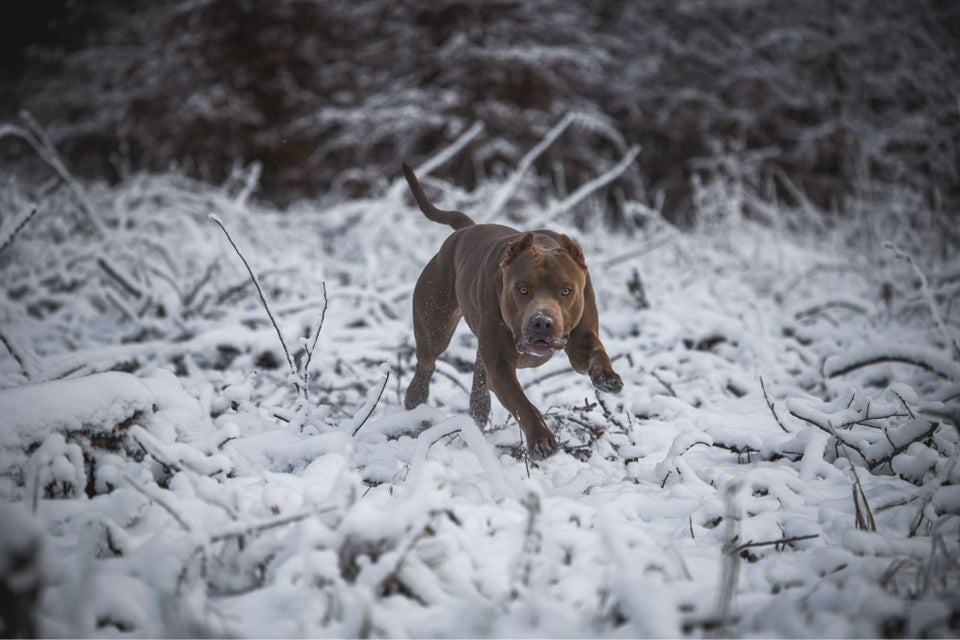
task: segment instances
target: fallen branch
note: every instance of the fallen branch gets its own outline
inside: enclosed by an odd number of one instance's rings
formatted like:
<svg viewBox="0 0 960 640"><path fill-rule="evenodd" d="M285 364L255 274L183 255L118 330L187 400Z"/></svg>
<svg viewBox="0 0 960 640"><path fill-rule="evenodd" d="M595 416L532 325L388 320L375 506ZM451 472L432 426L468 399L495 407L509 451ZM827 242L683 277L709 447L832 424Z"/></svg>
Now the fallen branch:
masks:
<svg viewBox="0 0 960 640"><path fill-rule="evenodd" d="M748 542L736 547L733 551L733 553L740 553L749 548L773 545L786 545L794 542L811 539L818 538L820 534L812 534L808 535L783 538L777 540L757 542Z"/></svg>
<svg viewBox="0 0 960 640"><path fill-rule="evenodd" d="M234 538L239 538L259 533L274 528L301 521L315 515L319 515L334 511L337 507L329 507L318 510L312 509L253 524L238 524L215 533L208 539L212 544Z"/></svg>
<svg viewBox="0 0 960 640"><path fill-rule="evenodd" d="M423 162L415 168L415 174L425 176L442 165L457 154L484 130L485 126L482 121L477 121L448 146ZM397 197L406 185L406 181L402 178L396 178L388 190L391 197Z"/></svg>
<svg viewBox="0 0 960 640"><path fill-rule="evenodd" d="M542 140L523 157L512 175L496 194L493 200L487 209L484 219L489 220L496 218L499 213L509 200L516 192L526 173L535 160L560 137L559 136L577 119L578 115L570 111L562 120L549 130Z"/></svg>
<svg viewBox="0 0 960 640"><path fill-rule="evenodd" d="M69 190L98 235L102 237L106 235L103 225L95 214L92 206L80 186L66 168L50 139L36 120L27 111L22 111L19 116L27 124L27 129L12 125L0 126L0 137L11 135L22 139L48 164L66 185Z"/></svg>
<svg viewBox="0 0 960 640"><path fill-rule="evenodd" d="M416 167L416 173L419 175L426 175L442 165L458 153L477 136L484 131L485 126L482 121L476 121L472 126L463 133L450 145ZM396 181L402 185L404 181L399 179Z"/></svg>
<svg viewBox="0 0 960 640"><path fill-rule="evenodd" d="M539 227L572 208L594 192L604 187L615 180L626 171L640 152L639 145L634 145L627 151L622 159L616 165L600 175L584 184L572 194L552 207L545 215L527 224L532 227Z"/></svg>
<svg viewBox="0 0 960 640"><path fill-rule="evenodd" d="M946 379L960 382L960 365L935 351L923 348L894 345L882 345L882 346L862 348L848 353L827 358L824 364L824 374L831 378L842 375L863 367L886 362L898 362L912 365L928 371Z"/></svg>
<svg viewBox="0 0 960 640"><path fill-rule="evenodd" d="M0 331L0 342L17 363L20 369L28 380L36 377L39 369L36 355L30 351L22 347L16 340Z"/></svg>
<svg viewBox="0 0 960 640"><path fill-rule="evenodd" d="M119 269L102 256L97 258L97 264L103 272L109 276L113 282L115 282L119 289L127 293L134 298L139 300L145 296L140 288L131 282L131 278L121 273Z"/></svg>
<svg viewBox="0 0 960 640"><path fill-rule="evenodd" d="M661 234L666 236L648 244L642 247L608 259L600 263L600 266L605 269L615 266L646 254L665 246L679 238L678 234L671 233L667 234Z"/></svg>

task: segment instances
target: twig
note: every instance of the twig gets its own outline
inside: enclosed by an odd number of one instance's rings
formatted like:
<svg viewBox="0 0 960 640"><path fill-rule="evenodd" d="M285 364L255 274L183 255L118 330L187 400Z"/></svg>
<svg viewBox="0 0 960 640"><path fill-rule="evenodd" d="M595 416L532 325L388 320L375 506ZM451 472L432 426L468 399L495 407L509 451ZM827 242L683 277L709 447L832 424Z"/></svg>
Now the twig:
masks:
<svg viewBox="0 0 960 640"><path fill-rule="evenodd" d="M953 355L955 359L960 359L960 344L956 339L951 337L940 313L939 307L930 290L926 276L916 263L912 256L903 251L892 242L886 242L885 247L893 251L896 256L908 262L920 282L921 293L926 301L935 324L945 343L951 345Z"/></svg>
<svg viewBox="0 0 960 640"><path fill-rule="evenodd" d="M38 209L34 206L27 211L22 213L10 223L4 226L0 231L0 252L10 245L17 233L21 231L33 217Z"/></svg>
<svg viewBox="0 0 960 640"><path fill-rule="evenodd" d="M181 527L187 532L191 532L192 528L176 511L154 492L150 492L146 488L141 486L128 474L124 473L123 476L127 481L130 487L168 512Z"/></svg>
<svg viewBox="0 0 960 640"><path fill-rule="evenodd" d="M798 414L788 410L794 417L814 426L831 435L835 438L839 446L848 447L858 453L864 461L867 461L867 457L858 446L847 442L838 435L835 430L828 426L823 425L807 417Z"/></svg>
<svg viewBox="0 0 960 640"><path fill-rule="evenodd" d="M263 306L276 332L286 357L291 372L295 377L297 373L295 364L277 323L272 313L263 291L251 267L233 240L220 217L215 214L209 214L209 218L221 228L233 248L245 266L252 281L255 286ZM295 383L298 393L301 392L300 385Z"/></svg>
<svg viewBox="0 0 960 640"><path fill-rule="evenodd" d="M794 312L794 318L798 320L805 317L813 316L835 307L843 308L860 313L867 313L868 309L864 306L848 300L839 299L841 300L829 300L815 304L805 309Z"/></svg>
<svg viewBox="0 0 960 640"><path fill-rule="evenodd" d="M212 277L220 268L219 256L213 259L209 264L202 275L187 294L181 297L181 301L185 309L189 308L198 294L206 284L210 281Z"/></svg>
<svg viewBox="0 0 960 640"><path fill-rule="evenodd" d="M763 378L760 375L760 382L763 395L766 403L780 428L786 433L791 433L785 426L777 414L773 403L770 399L767 392Z"/></svg>
<svg viewBox="0 0 960 640"><path fill-rule="evenodd" d="M67 187L92 225L97 234L102 237L106 235L103 225L95 214L92 206L79 185L67 169L56 150L55 146L39 124L29 112L21 111L20 116L26 124L29 131L9 125L0 129L0 136L7 134L13 134L24 139L47 164L51 166Z"/></svg>
<svg viewBox="0 0 960 640"><path fill-rule="evenodd" d="M733 553L739 553L748 548L773 545L784 545L799 541L818 538L820 534L811 534L808 535L783 538L777 540L758 542L748 542L736 547L733 551Z"/></svg>
<svg viewBox="0 0 960 640"><path fill-rule="evenodd" d="M15 347L11 340L6 337L2 331L0 331L0 342L10 354L17 363L20 369L28 379L31 377L29 372L25 363L25 359L22 354L19 353L19 349Z"/></svg>
<svg viewBox="0 0 960 640"><path fill-rule="evenodd" d="M309 510L253 524L239 525L229 528L224 529L219 532L213 534L209 539L211 543L219 542L234 538L239 538L254 534L296 522L301 521L314 515L318 515L334 511L336 507L332 507L316 510Z"/></svg>
<svg viewBox="0 0 960 640"><path fill-rule="evenodd" d="M353 431L351 435L355 436L359 430L367 421L372 414L381 399L390 376L390 371L388 368L385 372L385 376L375 401L370 406L365 416Z"/></svg>
<svg viewBox="0 0 960 640"><path fill-rule="evenodd" d="M140 299L144 297L143 291L132 283L130 278L120 273L118 269L101 256L97 260L97 264L119 287L122 290L129 294L136 299Z"/></svg>
<svg viewBox="0 0 960 640"><path fill-rule="evenodd" d="M677 395L675 391L672 386L660 377L655 370L651 370L651 374L668 392L672 397L677 398Z"/></svg>
<svg viewBox="0 0 960 640"><path fill-rule="evenodd" d="M308 386L309 378L309 366L318 341L319 336L325 320L325 315L327 310L328 304L327 294L325 282L322 282L323 306L321 313L321 317L314 334L312 342L308 349L306 345L304 347L306 356L302 371L302 377L304 385L305 393Z"/></svg>
<svg viewBox="0 0 960 640"><path fill-rule="evenodd" d="M887 454L873 461L867 460L871 470L884 464L892 461L893 457L905 451L909 446L915 442L919 442L931 436L936 430L940 426L940 422L930 422L927 430L899 446L894 445L894 448Z"/></svg>

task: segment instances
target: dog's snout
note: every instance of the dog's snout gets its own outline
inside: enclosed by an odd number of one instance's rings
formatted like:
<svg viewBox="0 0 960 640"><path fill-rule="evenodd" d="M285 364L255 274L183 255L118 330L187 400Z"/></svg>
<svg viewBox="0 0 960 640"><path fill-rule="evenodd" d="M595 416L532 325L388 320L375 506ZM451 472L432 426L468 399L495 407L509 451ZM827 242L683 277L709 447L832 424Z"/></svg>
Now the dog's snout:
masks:
<svg viewBox="0 0 960 640"><path fill-rule="evenodd" d="M531 323L530 325L532 329L540 331L552 331L554 327L554 320L549 316L543 313L536 313L531 319Z"/></svg>

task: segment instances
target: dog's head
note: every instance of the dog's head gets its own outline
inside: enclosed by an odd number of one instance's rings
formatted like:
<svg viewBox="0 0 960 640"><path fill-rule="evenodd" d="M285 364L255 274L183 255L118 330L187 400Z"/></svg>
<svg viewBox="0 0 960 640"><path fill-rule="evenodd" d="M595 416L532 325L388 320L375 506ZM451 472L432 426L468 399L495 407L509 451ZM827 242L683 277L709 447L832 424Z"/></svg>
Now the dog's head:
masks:
<svg viewBox="0 0 960 640"><path fill-rule="evenodd" d="M564 234L555 239L549 236L527 232L510 241L502 251L499 264L502 282L499 302L501 313L513 335L517 351L521 354L528 354L541 357L549 356L566 345L571 330L579 324L583 311L587 269L581 248Z"/></svg>

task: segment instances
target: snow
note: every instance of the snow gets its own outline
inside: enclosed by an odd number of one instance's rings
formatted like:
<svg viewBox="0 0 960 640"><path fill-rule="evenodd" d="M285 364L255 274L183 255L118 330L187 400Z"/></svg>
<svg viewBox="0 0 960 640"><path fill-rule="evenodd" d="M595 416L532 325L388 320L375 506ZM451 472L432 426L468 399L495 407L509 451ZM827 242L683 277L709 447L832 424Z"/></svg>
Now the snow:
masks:
<svg viewBox="0 0 960 640"><path fill-rule="evenodd" d="M913 282L911 264L852 260L848 271L830 271L840 247L823 238L790 234L742 219L727 219L642 253L643 234L559 227L582 242L597 290L603 339L625 383L621 395L599 394L558 355L541 369L519 371L520 381L557 435L562 451L539 464L523 459L518 427L494 399L490 425L481 431L467 415L476 339L461 325L432 382L430 404L407 412L401 401L414 364L409 302L413 281L449 230L430 223L396 194L320 208L307 202L280 213L218 189L169 176L141 176L87 192L111 239L72 234L50 252L56 216L40 216L20 231L2 268L9 298L0 329L33 359L27 372L5 354L0 361L0 563L6 570L24 547L40 550L23 583L37 586L35 616L40 636L445 636L549 637L858 636L955 634L960 574L956 364L941 331L956 331L956 314L941 312L942 328L910 310L873 301L882 281ZM273 328L246 271L211 216L224 223L252 266L277 324ZM298 368L322 315L324 282L329 303L309 371L292 373L278 331ZM640 309L624 284L638 269L652 307ZM510 183L469 196L521 201ZM858 529L857 508L868 508L876 530ZM516 217L536 221L544 212L521 202ZM731 570L736 580L731 593L722 584Z"/></svg>

